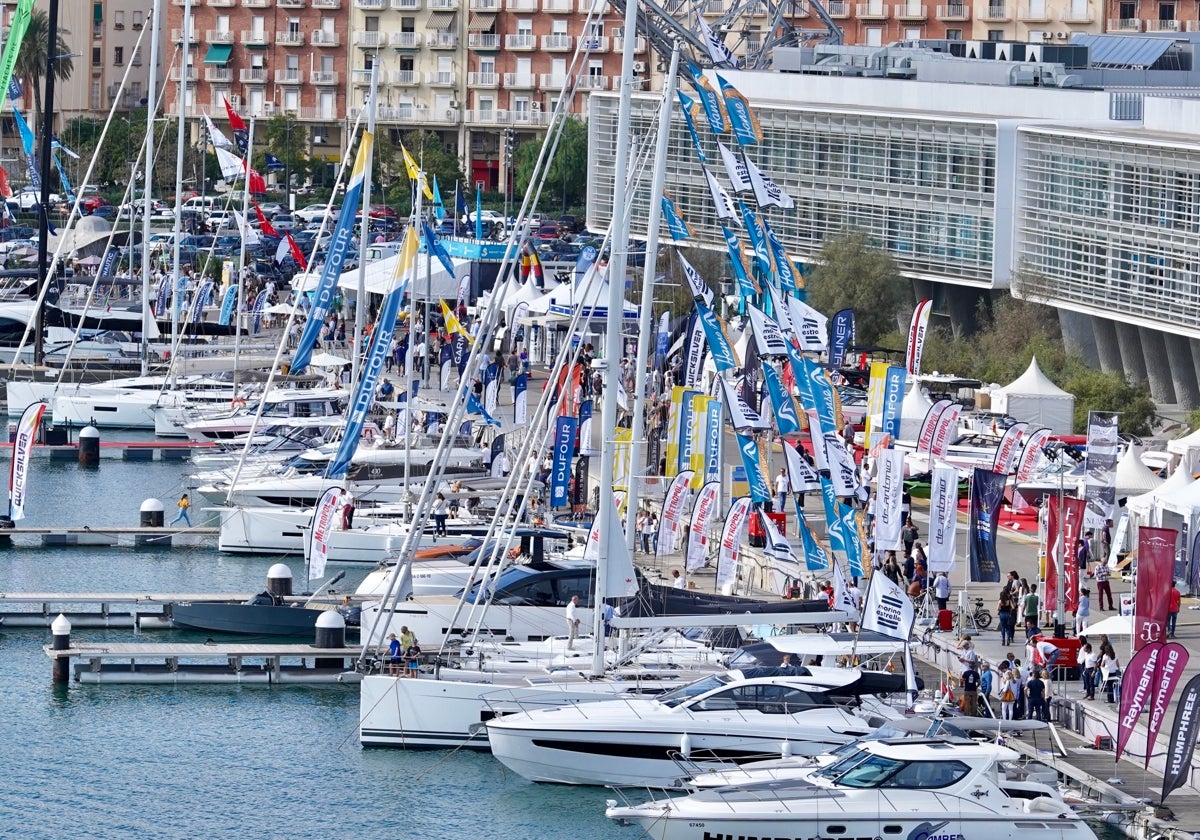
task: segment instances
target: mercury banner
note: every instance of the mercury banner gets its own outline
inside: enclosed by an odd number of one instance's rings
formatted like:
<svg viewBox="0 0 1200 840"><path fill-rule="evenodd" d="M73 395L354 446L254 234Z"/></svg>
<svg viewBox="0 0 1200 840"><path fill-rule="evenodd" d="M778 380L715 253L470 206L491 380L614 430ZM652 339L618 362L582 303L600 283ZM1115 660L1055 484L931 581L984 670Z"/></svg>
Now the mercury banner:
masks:
<svg viewBox="0 0 1200 840"><path fill-rule="evenodd" d="M975 468L971 485L969 540L969 548L972 582L1000 582L1000 571L995 542L995 531L1003 499L1003 494L1007 477L985 469Z"/></svg>

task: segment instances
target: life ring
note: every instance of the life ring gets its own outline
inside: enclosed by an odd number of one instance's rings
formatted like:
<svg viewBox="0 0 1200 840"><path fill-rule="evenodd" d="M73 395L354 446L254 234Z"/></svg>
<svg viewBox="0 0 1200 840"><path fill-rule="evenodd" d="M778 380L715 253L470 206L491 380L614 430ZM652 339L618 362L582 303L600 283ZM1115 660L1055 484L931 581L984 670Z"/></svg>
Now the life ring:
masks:
<svg viewBox="0 0 1200 840"><path fill-rule="evenodd" d="M375 436L373 428L369 426L365 426L360 435L361 439L369 443L373 442Z"/></svg>
<svg viewBox="0 0 1200 840"><path fill-rule="evenodd" d="M232 410L236 410L247 407L247 402L244 398L236 397L231 402L230 406Z"/></svg>

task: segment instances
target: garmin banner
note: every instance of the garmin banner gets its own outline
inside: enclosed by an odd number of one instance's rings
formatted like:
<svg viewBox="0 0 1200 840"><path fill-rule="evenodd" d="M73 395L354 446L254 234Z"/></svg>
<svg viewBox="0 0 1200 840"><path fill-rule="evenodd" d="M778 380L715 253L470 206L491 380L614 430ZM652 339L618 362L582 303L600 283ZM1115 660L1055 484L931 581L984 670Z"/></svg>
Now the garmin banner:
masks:
<svg viewBox="0 0 1200 840"><path fill-rule="evenodd" d="M573 455L578 424L577 418L569 416L559 416L556 422L552 455L550 498L550 507L567 507L571 470L571 460Z"/></svg>
<svg viewBox="0 0 1200 840"><path fill-rule="evenodd" d="M971 485L969 541L971 581L976 582L999 582L1001 578L995 542L995 531L999 516L1007 477L985 469L975 468Z"/></svg>

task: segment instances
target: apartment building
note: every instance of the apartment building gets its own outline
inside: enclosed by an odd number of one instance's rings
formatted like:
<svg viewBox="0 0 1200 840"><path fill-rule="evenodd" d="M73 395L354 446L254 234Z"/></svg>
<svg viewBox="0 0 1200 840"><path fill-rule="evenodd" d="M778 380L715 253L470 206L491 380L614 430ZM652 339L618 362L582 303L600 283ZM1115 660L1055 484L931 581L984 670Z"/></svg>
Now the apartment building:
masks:
<svg viewBox="0 0 1200 840"><path fill-rule="evenodd" d="M1106 31L1116 33L1168 33L1200 31L1200 3L1195 0L1106 0Z"/></svg>

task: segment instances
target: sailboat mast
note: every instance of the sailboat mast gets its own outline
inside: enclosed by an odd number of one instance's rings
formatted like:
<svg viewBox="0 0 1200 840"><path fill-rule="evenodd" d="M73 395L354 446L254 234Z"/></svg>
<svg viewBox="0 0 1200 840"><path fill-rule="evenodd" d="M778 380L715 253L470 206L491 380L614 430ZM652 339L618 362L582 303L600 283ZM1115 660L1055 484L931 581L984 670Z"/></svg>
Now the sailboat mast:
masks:
<svg viewBox="0 0 1200 840"><path fill-rule="evenodd" d="M191 38L193 30L192 0L184 0L183 29L185 35L180 56L180 78L177 95L177 115L178 119L177 134L175 180L176 210L175 214L171 276L171 352L177 352L179 344L179 316L181 304L180 261L184 145L185 147L186 108L191 50ZM173 379L179 366L172 364L171 369Z"/></svg>
<svg viewBox="0 0 1200 840"><path fill-rule="evenodd" d="M38 277L42 284L47 286L53 281L47 276L48 266L49 211L51 150L55 101L55 83L58 57L57 52L58 40L59 0L49 0L47 18L47 30L48 42L45 81L44 109L42 114L41 141L39 152L39 163L41 182L39 229L38 236ZM37 309L34 351L34 363L39 366L44 360L44 308L40 305Z"/></svg>
<svg viewBox="0 0 1200 840"><path fill-rule="evenodd" d="M651 189L646 249L643 276L643 293L639 315L639 335L636 347L635 372L635 388L631 434L629 479L626 519L626 544L632 555L637 540L636 523L640 481L646 465L645 414L645 385L648 349L652 341L654 285L656 270L657 246L661 215L660 207L665 181L666 158L669 145L671 114L678 69L679 47L677 42L672 54L668 78L663 90L663 99L659 114L659 122Z"/></svg>
<svg viewBox="0 0 1200 840"><path fill-rule="evenodd" d="M150 277L152 264L149 243L153 202L153 183L152 174L154 155L154 122L158 101L158 74L161 0L154 0L151 13L150 48L146 129L142 167L143 179L142 254L141 264L142 284L142 335L140 349L140 370L143 377L149 373L149 341L152 314L150 309L151 293Z"/></svg>
<svg viewBox="0 0 1200 840"><path fill-rule="evenodd" d="M237 276L238 290L238 308L240 313L243 304L246 254L246 238L248 223L248 210L250 202L252 162L252 154L256 119L251 115L248 126L246 153L244 169L245 176L242 206L242 227L239 231L240 236L239 269ZM240 393L238 380L240 368L241 318L236 319L234 355L234 379L235 395Z"/></svg>

